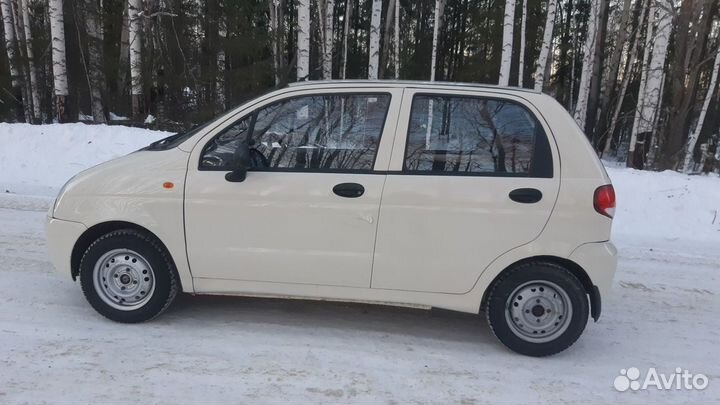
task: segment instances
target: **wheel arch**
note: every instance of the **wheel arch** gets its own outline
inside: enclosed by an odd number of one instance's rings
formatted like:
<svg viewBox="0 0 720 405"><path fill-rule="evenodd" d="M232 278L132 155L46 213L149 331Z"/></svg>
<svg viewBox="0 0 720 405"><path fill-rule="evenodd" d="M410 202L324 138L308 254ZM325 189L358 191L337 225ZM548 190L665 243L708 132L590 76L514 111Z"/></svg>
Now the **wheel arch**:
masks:
<svg viewBox="0 0 720 405"><path fill-rule="evenodd" d="M167 247L161 239L150 230L140 225L131 222L114 220L114 221L101 222L90 227L78 238L73 247L71 255L71 275L74 282L79 274L80 262L84 253L91 244L101 236L114 231L122 229L133 229L147 234L156 239L160 246L164 249L172 263L177 274L177 265L175 260ZM183 288L181 278L179 276L177 279L183 292Z"/></svg>
<svg viewBox="0 0 720 405"><path fill-rule="evenodd" d="M546 262L558 265L566 269L576 276L583 286L590 299L590 305L591 315L596 322L599 318L601 310L601 302L599 293L597 288L593 283L589 275L580 265L569 259L556 256L543 255L528 257L517 261L511 264L498 273L483 293L480 308L481 311L485 310L489 293L506 272L520 265L532 262Z"/></svg>

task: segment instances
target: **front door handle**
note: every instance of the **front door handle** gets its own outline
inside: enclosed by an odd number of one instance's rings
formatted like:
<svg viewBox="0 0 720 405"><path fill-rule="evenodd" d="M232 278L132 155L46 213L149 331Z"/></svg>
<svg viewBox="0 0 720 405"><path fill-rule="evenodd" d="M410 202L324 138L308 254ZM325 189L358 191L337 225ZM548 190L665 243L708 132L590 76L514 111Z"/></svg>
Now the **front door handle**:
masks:
<svg viewBox="0 0 720 405"><path fill-rule="evenodd" d="M528 204L535 203L539 202L542 198L542 193L540 190L532 188L521 188L513 190L509 193L510 199L519 203Z"/></svg>
<svg viewBox="0 0 720 405"><path fill-rule="evenodd" d="M333 191L336 195L347 198L355 198L359 197L363 195L365 190L361 184L355 183L341 183L334 186Z"/></svg>

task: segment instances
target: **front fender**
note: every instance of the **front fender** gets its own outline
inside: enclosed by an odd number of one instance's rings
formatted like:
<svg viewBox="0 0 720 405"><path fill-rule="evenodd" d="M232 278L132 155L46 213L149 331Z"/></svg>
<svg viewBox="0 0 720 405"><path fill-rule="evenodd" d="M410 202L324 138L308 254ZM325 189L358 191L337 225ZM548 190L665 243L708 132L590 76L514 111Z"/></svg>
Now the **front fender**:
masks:
<svg viewBox="0 0 720 405"><path fill-rule="evenodd" d="M102 164L79 174L68 183L63 194L59 196L52 216L57 219L80 223L89 228L99 224L118 221L135 224L152 232L166 246L176 265L184 291L193 293L192 278L188 263L185 243L183 211L184 184L189 154L176 148L165 151L140 151Z"/></svg>

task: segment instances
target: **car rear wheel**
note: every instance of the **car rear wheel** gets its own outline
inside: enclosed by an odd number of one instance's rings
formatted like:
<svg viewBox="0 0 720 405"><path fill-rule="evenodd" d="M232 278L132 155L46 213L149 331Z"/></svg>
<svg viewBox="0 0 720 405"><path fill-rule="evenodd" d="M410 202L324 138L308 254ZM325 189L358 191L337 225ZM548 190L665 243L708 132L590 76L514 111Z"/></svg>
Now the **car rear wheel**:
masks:
<svg viewBox="0 0 720 405"><path fill-rule="evenodd" d="M159 241L151 235L132 229L112 231L102 236L92 243L85 252L80 264L80 279L83 292L88 301L97 312L114 321L129 323L142 322L156 317L167 309L177 294L178 284L175 268L169 255Z"/></svg>
<svg viewBox="0 0 720 405"><path fill-rule="evenodd" d="M578 339L587 324L589 306L586 292L581 282L567 269L552 263L536 262L521 265L509 271L495 282L489 294L486 314L491 328L500 341L509 348L519 353L532 356L546 356L555 354L568 348Z"/></svg>

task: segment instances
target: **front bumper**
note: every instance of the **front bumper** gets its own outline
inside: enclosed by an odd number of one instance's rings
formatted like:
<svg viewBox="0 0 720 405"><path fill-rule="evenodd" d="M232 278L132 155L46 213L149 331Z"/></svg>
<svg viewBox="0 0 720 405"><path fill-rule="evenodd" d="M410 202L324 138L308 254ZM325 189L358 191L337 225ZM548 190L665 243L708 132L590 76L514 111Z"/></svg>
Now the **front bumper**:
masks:
<svg viewBox="0 0 720 405"><path fill-rule="evenodd" d="M50 259L56 270L69 278L72 278L71 258L73 249L78 239L88 228L81 223L49 217L46 225L46 229L48 242L48 248Z"/></svg>

